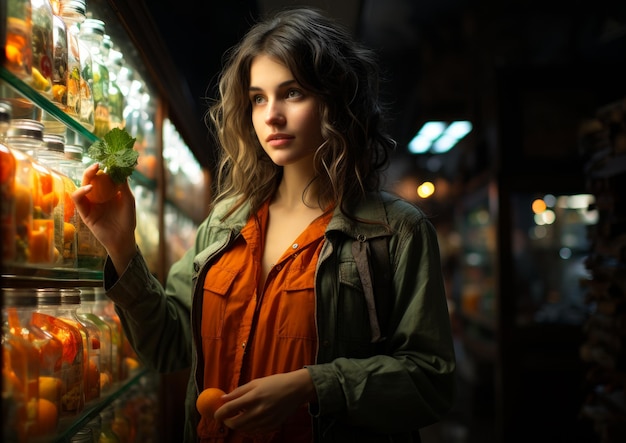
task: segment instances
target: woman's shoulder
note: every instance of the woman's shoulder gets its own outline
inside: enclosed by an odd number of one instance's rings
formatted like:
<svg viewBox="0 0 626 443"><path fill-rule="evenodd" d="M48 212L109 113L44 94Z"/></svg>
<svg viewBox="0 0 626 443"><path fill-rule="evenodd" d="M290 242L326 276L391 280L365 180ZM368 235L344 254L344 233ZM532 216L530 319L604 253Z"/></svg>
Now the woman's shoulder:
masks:
<svg viewBox="0 0 626 443"><path fill-rule="evenodd" d="M416 221L421 220L427 220L428 218L425 212L417 205L393 193L385 191L381 191L376 193L379 197L385 209L388 222L392 224L399 221L408 220Z"/></svg>

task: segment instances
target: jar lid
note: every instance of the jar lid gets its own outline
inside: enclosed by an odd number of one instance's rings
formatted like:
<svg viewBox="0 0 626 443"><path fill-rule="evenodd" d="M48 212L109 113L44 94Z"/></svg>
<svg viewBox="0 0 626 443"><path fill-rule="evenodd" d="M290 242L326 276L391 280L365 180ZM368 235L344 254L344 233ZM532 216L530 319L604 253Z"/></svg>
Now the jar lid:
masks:
<svg viewBox="0 0 626 443"><path fill-rule="evenodd" d="M96 34L100 36L104 36L105 32L105 24L102 20L90 18L88 18L80 25L80 30L81 34L87 33Z"/></svg>
<svg viewBox="0 0 626 443"><path fill-rule="evenodd" d="M64 288L59 290L62 305L80 305L81 303L80 290L76 288Z"/></svg>
<svg viewBox="0 0 626 443"><path fill-rule="evenodd" d="M12 119L10 127L7 134L8 138L26 138L35 139L39 141L43 141L43 131L44 127L43 124L36 120L28 119Z"/></svg>
<svg viewBox="0 0 626 443"><path fill-rule="evenodd" d="M74 160L82 162L83 154L83 147L80 145L67 144L64 146L64 150L65 158L69 160Z"/></svg>
<svg viewBox="0 0 626 443"><path fill-rule="evenodd" d="M80 295L81 301L90 302L94 301L96 300L96 296L95 291L93 287L83 287L85 288L80 288Z"/></svg>
<svg viewBox="0 0 626 443"><path fill-rule="evenodd" d="M54 288L38 288L35 293L37 300L37 305L41 306L48 305L58 306L61 305L61 295L58 289Z"/></svg>
<svg viewBox="0 0 626 443"><path fill-rule="evenodd" d="M9 103L5 101L0 101L0 123L10 123L10 122L12 115L12 105Z"/></svg>
<svg viewBox="0 0 626 443"><path fill-rule="evenodd" d="M64 136L57 134L47 134L47 133L43 135L44 148L49 149L47 150L60 153L64 153L64 144L65 140Z"/></svg>
<svg viewBox="0 0 626 443"><path fill-rule="evenodd" d="M37 298L34 291L32 289L22 288L2 288L2 306L20 307L37 306Z"/></svg>
<svg viewBox="0 0 626 443"><path fill-rule="evenodd" d="M97 301L109 300L108 299L106 295L106 292L103 287L94 287L95 296Z"/></svg>
<svg viewBox="0 0 626 443"><path fill-rule="evenodd" d="M62 15L66 13L77 13L82 15L86 15L86 4L85 0L71 0L67 1L61 1L60 14Z"/></svg>

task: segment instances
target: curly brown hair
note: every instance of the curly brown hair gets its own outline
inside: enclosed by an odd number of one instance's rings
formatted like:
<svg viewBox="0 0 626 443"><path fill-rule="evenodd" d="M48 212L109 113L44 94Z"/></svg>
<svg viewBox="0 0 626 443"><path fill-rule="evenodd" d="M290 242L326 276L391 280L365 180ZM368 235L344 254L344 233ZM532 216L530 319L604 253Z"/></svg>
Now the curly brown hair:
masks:
<svg viewBox="0 0 626 443"><path fill-rule="evenodd" d="M330 205L339 205L342 211L349 213L348 204L362 198L366 192L380 187L380 171L388 162L388 150L395 148L395 143L383 130L382 106L379 100L379 72L376 57L372 51L357 44L347 30L315 9L298 8L283 10L271 18L254 25L238 45L225 54L226 63L220 77L218 100L207 112L207 123L211 125L221 150L221 156L217 170L217 193L214 203L229 196L241 196L233 210L248 200L254 213L276 190L282 175L282 167L275 165L264 152L256 136L251 119L251 104L249 99L250 69L253 59L260 54L265 54L284 64L303 88L318 98L322 124L321 131L325 141L316 151L314 158L314 171L320 207L326 208Z"/></svg>

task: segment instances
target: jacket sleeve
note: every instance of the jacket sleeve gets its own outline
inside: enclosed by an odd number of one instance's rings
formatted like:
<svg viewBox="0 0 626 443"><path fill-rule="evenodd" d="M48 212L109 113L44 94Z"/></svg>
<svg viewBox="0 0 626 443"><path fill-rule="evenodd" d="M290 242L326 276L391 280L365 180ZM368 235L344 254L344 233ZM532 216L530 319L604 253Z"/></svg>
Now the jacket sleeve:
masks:
<svg viewBox="0 0 626 443"><path fill-rule="evenodd" d="M387 341L380 352L365 358L346 358L340 355L328 363L313 365L308 367L317 391L318 401L313 413L327 422L329 416L346 424L370 429L374 433L388 434L410 432L438 421L452 406L455 392L455 357L436 234L430 222L422 216L416 215L400 223L390 244L393 278L393 305L390 315Z"/></svg>
<svg viewBox="0 0 626 443"><path fill-rule="evenodd" d="M187 368L191 366L191 341L190 310L192 291L193 260L197 249L192 247L169 271L165 288L159 282L150 272L144 259L139 250L123 274L118 277L109 259L105 264L104 279L107 295L115 304L116 311L120 317L126 336L142 362L151 368L161 372L168 372Z"/></svg>

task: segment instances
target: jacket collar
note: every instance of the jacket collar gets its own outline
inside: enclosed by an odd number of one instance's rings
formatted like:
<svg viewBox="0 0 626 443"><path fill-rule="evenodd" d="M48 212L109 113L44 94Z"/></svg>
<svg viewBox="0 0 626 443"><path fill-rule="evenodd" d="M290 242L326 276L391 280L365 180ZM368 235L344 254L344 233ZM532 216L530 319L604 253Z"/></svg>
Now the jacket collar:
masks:
<svg viewBox="0 0 626 443"><path fill-rule="evenodd" d="M339 208L335 208L333 216L327 228L327 233L334 231L339 231L355 239L364 238L372 238L381 236L390 235L390 229L383 199L387 198L387 194L380 192L370 192L365 199L362 199L354 204L349 208L350 212L354 219L350 218L343 214Z"/></svg>

